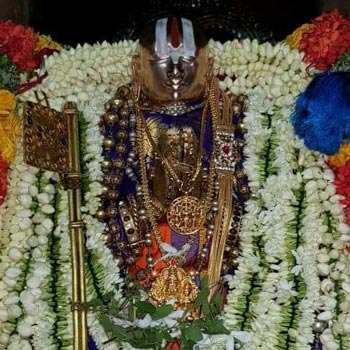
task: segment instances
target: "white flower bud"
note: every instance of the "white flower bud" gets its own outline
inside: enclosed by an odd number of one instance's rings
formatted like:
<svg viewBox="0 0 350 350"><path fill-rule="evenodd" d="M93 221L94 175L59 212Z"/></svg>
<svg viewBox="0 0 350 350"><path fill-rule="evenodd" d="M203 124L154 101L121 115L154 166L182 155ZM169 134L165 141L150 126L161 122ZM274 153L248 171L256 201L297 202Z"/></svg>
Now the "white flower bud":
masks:
<svg viewBox="0 0 350 350"><path fill-rule="evenodd" d="M37 186L33 185L29 187L29 193L32 197L36 197L38 194L38 190Z"/></svg>
<svg viewBox="0 0 350 350"><path fill-rule="evenodd" d="M50 202L50 198L48 194L46 193L41 193L39 194L38 195L38 201L43 204L48 204Z"/></svg>
<svg viewBox="0 0 350 350"><path fill-rule="evenodd" d="M43 220L41 224L43 226L49 231L53 228L54 225L52 220L48 218L47 218Z"/></svg>
<svg viewBox="0 0 350 350"><path fill-rule="evenodd" d="M49 232L48 231L44 226L40 224L41 225L36 226L35 229L35 233L38 235L45 235Z"/></svg>
<svg viewBox="0 0 350 350"><path fill-rule="evenodd" d="M338 259L340 251L339 253L339 250L334 249L329 252L329 256L330 258L335 260Z"/></svg>
<svg viewBox="0 0 350 350"><path fill-rule="evenodd" d="M25 231L20 231L22 232L17 232L11 236L13 242L18 242L20 243L24 241L26 237L27 236Z"/></svg>
<svg viewBox="0 0 350 350"><path fill-rule="evenodd" d="M12 304L14 305L10 305L8 309L8 313L10 318L17 318L21 316L22 313L22 309L16 304Z"/></svg>
<svg viewBox="0 0 350 350"><path fill-rule="evenodd" d="M21 269L17 267L9 267L6 271L5 273L8 278L12 279L16 279L21 273Z"/></svg>
<svg viewBox="0 0 350 350"><path fill-rule="evenodd" d="M8 320L8 315L9 317L7 309L3 308L1 308L0 311L0 321L5 322Z"/></svg>
<svg viewBox="0 0 350 350"><path fill-rule="evenodd" d="M340 303L340 307L342 311L346 312L350 309L350 305L349 301L344 301Z"/></svg>
<svg viewBox="0 0 350 350"><path fill-rule="evenodd" d="M319 314L318 313L317 319L320 320L324 321L328 321L332 319L332 312L330 311L325 311L323 312Z"/></svg>
<svg viewBox="0 0 350 350"><path fill-rule="evenodd" d="M329 279L324 279L321 283L321 289L323 293L331 293L329 292L333 291L334 287L334 283Z"/></svg>
<svg viewBox="0 0 350 350"><path fill-rule="evenodd" d="M35 247L38 245L38 238L35 236L30 236L29 238L28 236L27 243L29 246L34 248Z"/></svg>
<svg viewBox="0 0 350 350"><path fill-rule="evenodd" d="M5 345L7 345L9 340L9 334L2 332L0 334L0 344Z"/></svg>
<svg viewBox="0 0 350 350"><path fill-rule="evenodd" d="M19 225L20 229L25 230L29 228L30 228L31 224L32 226L32 221L29 217L25 217L27 218L24 218L19 221Z"/></svg>
<svg viewBox="0 0 350 350"><path fill-rule="evenodd" d="M321 263L325 263L329 262L330 258L331 257L327 254L323 253L319 253L318 255L317 253L317 261Z"/></svg>
<svg viewBox="0 0 350 350"><path fill-rule="evenodd" d="M319 263L318 265L317 263L317 268L319 272L320 275L323 276L327 276L329 273L330 272L330 268L328 264L324 263Z"/></svg>
<svg viewBox="0 0 350 350"><path fill-rule="evenodd" d="M339 231L343 234L349 234L349 226L347 224L343 223L339 223L337 228L338 228Z"/></svg>
<svg viewBox="0 0 350 350"><path fill-rule="evenodd" d="M19 196L19 203L25 208L29 208L31 205L33 201L31 196L28 194L23 194Z"/></svg>
<svg viewBox="0 0 350 350"><path fill-rule="evenodd" d="M13 248L10 248L8 253L9 257L12 261L16 261L17 262L21 260L22 258L22 254L20 250L16 247L11 247Z"/></svg>
<svg viewBox="0 0 350 350"><path fill-rule="evenodd" d="M32 214L32 213L30 209L24 209L17 211L16 215L21 218L30 218Z"/></svg>
<svg viewBox="0 0 350 350"><path fill-rule="evenodd" d="M18 350L20 349L19 345L20 347L20 341L18 340L13 340L15 341L11 341L7 348L7 350Z"/></svg>
<svg viewBox="0 0 350 350"><path fill-rule="evenodd" d="M34 276L30 277L27 281L27 286L30 288L38 288L40 285L42 281L38 276Z"/></svg>
<svg viewBox="0 0 350 350"><path fill-rule="evenodd" d="M51 214L55 212L55 210L53 206L48 204L44 205L42 208L42 212L46 214Z"/></svg>
<svg viewBox="0 0 350 350"><path fill-rule="evenodd" d="M16 285L17 281L13 279L7 278L9 277L4 276L2 280L8 287L14 287Z"/></svg>
<svg viewBox="0 0 350 350"><path fill-rule="evenodd" d="M43 255L43 254L42 250L38 247L37 247L33 250L33 254L32 252L34 258L37 259L41 258Z"/></svg>
<svg viewBox="0 0 350 350"><path fill-rule="evenodd" d="M30 337L33 333L33 327L24 321L19 321L17 329L20 336L25 338Z"/></svg>
<svg viewBox="0 0 350 350"><path fill-rule="evenodd" d="M50 184L46 184L43 190L43 191L51 195L55 194L56 191L54 186Z"/></svg>
<svg viewBox="0 0 350 350"><path fill-rule="evenodd" d="M42 236L38 236L38 244L41 245L46 245L48 241L48 240L47 236L40 235Z"/></svg>
<svg viewBox="0 0 350 350"><path fill-rule="evenodd" d="M4 304L7 305L17 304L19 300L19 298L16 292L13 292L9 294L3 301Z"/></svg>

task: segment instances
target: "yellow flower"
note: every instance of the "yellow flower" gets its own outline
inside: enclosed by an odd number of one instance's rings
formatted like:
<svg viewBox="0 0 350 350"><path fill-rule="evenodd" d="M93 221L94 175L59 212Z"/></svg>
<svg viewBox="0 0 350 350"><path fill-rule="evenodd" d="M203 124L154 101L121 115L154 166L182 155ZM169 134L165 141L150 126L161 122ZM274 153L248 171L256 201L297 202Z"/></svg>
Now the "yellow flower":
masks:
<svg viewBox="0 0 350 350"><path fill-rule="evenodd" d="M20 122L19 117L15 116L14 112L16 105L16 100L14 95L10 92L6 90L0 90L0 155L7 163L11 163L15 157L16 149L16 139L20 132Z"/></svg>
<svg viewBox="0 0 350 350"><path fill-rule="evenodd" d="M294 49L299 49L299 44L302 37L302 34L313 27L313 26L314 25L306 23L308 24L304 24L299 27L291 34L286 37L286 41L289 46Z"/></svg>
<svg viewBox="0 0 350 350"><path fill-rule="evenodd" d="M12 93L7 90L0 90L0 118L1 118L10 114L15 108L16 104L15 97Z"/></svg>
<svg viewBox="0 0 350 350"><path fill-rule="evenodd" d="M9 165L13 161L15 156L16 150L16 139L20 134L20 122L19 118L12 113L10 113L5 117L0 118L0 155Z"/></svg>
<svg viewBox="0 0 350 350"><path fill-rule="evenodd" d="M347 144L343 144L340 148L338 154L328 157L328 162L332 165L336 167L341 167L345 165L350 156L350 147L348 143Z"/></svg>
<svg viewBox="0 0 350 350"><path fill-rule="evenodd" d="M45 48L50 48L48 49L56 50L60 51L62 48L63 47L56 42L52 40L49 36L43 35L36 35L37 41L36 47L35 48L35 52L39 52L41 50Z"/></svg>

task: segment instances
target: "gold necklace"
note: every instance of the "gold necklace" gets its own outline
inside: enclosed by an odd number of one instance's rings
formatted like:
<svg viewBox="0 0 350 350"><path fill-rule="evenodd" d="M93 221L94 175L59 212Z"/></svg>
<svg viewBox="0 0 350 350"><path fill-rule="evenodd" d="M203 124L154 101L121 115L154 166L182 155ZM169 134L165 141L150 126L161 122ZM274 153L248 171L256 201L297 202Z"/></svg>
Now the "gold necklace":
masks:
<svg viewBox="0 0 350 350"><path fill-rule="evenodd" d="M175 199L170 205L167 212L167 220L170 227L177 233L185 235L191 235L197 232L201 228L205 221L207 211L210 209L214 191L215 163L215 152L214 147L212 149L209 170L208 190L203 201L186 193L182 196ZM137 145L140 161L141 185L145 208L148 217L158 245L161 251L161 246L162 240L155 217L154 208L152 204L152 199L149 191L147 174L146 159L146 154L144 144L143 132L144 124L144 117L141 110L136 105L137 119ZM210 85L209 104L211 108L213 136L213 140L215 140L218 114L218 105L217 100L219 95L211 90L217 86L212 82Z"/></svg>

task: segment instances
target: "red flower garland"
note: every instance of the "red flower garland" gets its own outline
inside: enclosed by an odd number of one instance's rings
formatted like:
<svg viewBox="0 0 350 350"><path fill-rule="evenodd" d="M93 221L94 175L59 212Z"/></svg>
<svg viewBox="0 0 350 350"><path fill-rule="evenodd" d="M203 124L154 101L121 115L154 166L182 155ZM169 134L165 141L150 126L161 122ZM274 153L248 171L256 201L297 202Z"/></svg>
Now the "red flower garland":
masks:
<svg viewBox="0 0 350 350"><path fill-rule="evenodd" d="M7 174L8 166L6 162L2 159L0 157L0 205L2 205L5 199L7 190Z"/></svg>
<svg viewBox="0 0 350 350"><path fill-rule="evenodd" d="M35 57L34 52L37 41L34 31L30 28L26 28L21 25L16 24L9 20L0 23L0 51L8 56L11 61L22 71L32 70L38 67L38 61Z"/></svg>
<svg viewBox="0 0 350 350"><path fill-rule="evenodd" d="M300 50L305 53L305 61L309 63L319 70L327 70L346 50L350 48L350 21L341 16L337 9L329 13L324 13L312 21L313 26L302 34L302 38L300 42Z"/></svg>
<svg viewBox="0 0 350 350"><path fill-rule="evenodd" d="M333 169L335 176L334 184L336 187L336 193L344 197L340 202L343 206L347 224L350 225L350 160L348 160L343 167L333 167Z"/></svg>

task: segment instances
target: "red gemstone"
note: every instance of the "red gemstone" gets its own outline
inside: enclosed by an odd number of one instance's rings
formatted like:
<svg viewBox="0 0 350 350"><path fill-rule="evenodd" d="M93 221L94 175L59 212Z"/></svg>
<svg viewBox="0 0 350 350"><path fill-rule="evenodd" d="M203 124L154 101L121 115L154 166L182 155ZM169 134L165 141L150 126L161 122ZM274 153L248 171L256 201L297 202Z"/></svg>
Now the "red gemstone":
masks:
<svg viewBox="0 0 350 350"><path fill-rule="evenodd" d="M226 154L228 154L230 151L230 147L227 145L226 145L222 147L222 151Z"/></svg>
<svg viewBox="0 0 350 350"><path fill-rule="evenodd" d="M170 264L174 266L175 265L177 264L177 260L175 259L171 259Z"/></svg>

